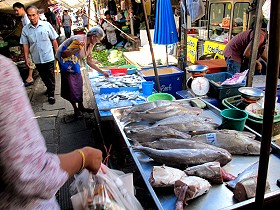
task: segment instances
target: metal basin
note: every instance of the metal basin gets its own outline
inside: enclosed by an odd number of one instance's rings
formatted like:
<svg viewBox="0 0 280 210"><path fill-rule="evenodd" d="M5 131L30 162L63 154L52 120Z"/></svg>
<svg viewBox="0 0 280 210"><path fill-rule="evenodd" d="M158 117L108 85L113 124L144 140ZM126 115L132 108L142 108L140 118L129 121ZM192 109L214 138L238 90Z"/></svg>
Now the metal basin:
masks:
<svg viewBox="0 0 280 210"><path fill-rule="evenodd" d="M202 73L207 71L208 70L208 66L202 65L193 65L186 67L186 71L188 71L190 73Z"/></svg>
<svg viewBox="0 0 280 210"><path fill-rule="evenodd" d="M264 92L261 90L256 88L250 87L242 87L237 90L241 93L241 95L242 97L246 99L253 100L257 101L263 98L264 96Z"/></svg>

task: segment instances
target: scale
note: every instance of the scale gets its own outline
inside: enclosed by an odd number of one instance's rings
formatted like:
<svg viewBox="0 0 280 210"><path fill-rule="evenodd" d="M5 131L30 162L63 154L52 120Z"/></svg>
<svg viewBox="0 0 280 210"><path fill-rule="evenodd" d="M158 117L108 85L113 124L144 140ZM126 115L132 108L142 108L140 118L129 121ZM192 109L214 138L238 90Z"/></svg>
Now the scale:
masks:
<svg viewBox="0 0 280 210"><path fill-rule="evenodd" d="M203 96L207 94L209 90L210 86L208 79L204 77L208 69L208 67L204 65L192 65L188 67L186 67L186 71L188 71L191 75L191 76L187 81L187 87L197 96Z"/></svg>

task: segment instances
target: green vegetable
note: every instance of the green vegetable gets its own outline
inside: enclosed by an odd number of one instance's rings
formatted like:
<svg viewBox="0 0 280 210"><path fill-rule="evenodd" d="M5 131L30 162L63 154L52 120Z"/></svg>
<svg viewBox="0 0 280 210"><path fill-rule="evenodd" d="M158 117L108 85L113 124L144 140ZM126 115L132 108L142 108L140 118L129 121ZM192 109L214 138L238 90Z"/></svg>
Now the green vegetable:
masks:
<svg viewBox="0 0 280 210"><path fill-rule="evenodd" d="M118 66L126 64L126 61L121 50L118 50L114 49L112 50L102 50L98 52L94 51L92 53L92 58L95 60L99 61L102 65L103 67ZM116 62L113 62L113 63L109 61L109 58L111 54L115 58Z"/></svg>

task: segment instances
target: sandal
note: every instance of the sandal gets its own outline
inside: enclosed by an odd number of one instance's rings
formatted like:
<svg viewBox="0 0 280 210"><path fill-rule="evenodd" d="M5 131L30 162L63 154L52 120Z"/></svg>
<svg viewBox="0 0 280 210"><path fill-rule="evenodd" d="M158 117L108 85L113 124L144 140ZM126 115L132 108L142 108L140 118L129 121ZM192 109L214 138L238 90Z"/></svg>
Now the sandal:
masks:
<svg viewBox="0 0 280 210"><path fill-rule="evenodd" d="M74 113L74 117L77 119L82 119L84 117L82 113L82 112L79 111Z"/></svg>
<svg viewBox="0 0 280 210"><path fill-rule="evenodd" d="M80 109L81 112L93 113L94 111L94 109L86 108Z"/></svg>

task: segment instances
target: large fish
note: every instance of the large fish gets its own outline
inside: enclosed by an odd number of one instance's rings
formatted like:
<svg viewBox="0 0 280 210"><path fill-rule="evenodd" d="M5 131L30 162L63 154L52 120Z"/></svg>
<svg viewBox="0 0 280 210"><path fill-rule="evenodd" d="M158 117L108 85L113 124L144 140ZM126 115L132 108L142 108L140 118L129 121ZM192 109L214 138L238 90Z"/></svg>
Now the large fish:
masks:
<svg viewBox="0 0 280 210"><path fill-rule="evenodd" d="M181 193L182 190L185 191L184 201L186 204L186 202L202 195L206 193L210 190L211 186L211 184L206 180L202 178L195 176L185 176L181 178L182 179L176 181L174 185L174 191L176 196L178 197Z"/></svg>
<svg viewBox="0 0 280 210"><path fill-rule="evenodd" d="M223 153L227 156L230 156L230 153L224 149L211 145L199 142L194 141L189 139L167 138L163 138L156 141L149 142L145 142L141 143L142 146L146 146L155 149L165 150L168 149L210 149L222 152Z"/></svg>
<svg viewBox="0 0 280 210"><path fill-rule="evenodd" d="M194 114L188 113L190 114L183 114L167 118L164 119L157 122L152 127L161 126L176 124L176 125L181 124L189 123L193 121L200 121L204 123L207 122L212 122L212 118L205 117L201 116L198 116Z"/></svg>
<svg viewBox="0 0 280 210"><path fill-rule="evenodd" d="M197 176L205 179L209 181L217 184L221 184L223 183L223 179L222 174L221 167L219 162L210 162L200 165L189 167L188 168L184 170L187 175L192 176Z"/></svg>
<svg viewBox="0 0 280 210"><path fill-rule="evenodd" d="M170 187L174 185L175 181L179 180L182 176L186 176L185 172L176 168L169 167L164 165L160 166L153 166L153 168L151 172L149 180L150 184L154 187Z"/></svg>
<svg viewBox="0 0 280 210"><path fill-rule="evenodd" d="M260 153L260 142L256 140L253 139L255 139L255 135L248 132L239 131L231 130L214 130L210 132L205 134L200 135L196 135L192 137L192 140L209 144L211 144L218 147L223 148L230 152L231 154L240 155L259 155Z"/></svg>
<svg viewBox="0 0 280 210"><path fill-rule="evenodd" d="M167 118L174 116L185 114L193 115L197 115L202 113L203 111L202 109L195 107L186 106L178 104L170 104L162 106L153 108L152 108L142 112L135 112L135 111L130 113L129 117L127 117L127 121L130 122L136 122L140 119L146 120L150 122L154 122Z"/></svg>
<svg viewBox="0 0 280 210"><path fill-rule="evenodd" d="M190 138L190 135L184 133L168 127L163 126L161 127L149 127L145 129L140 130L135 128L130 130L127 128L125 130L127 137L131 139L140 143L143 142L149 142L157 140L163 138L182 138L180 139Z"/></svg>
<svg viewBox="0 0 280 210"><path fill-rule="evenodd" d="M196 165L206 163L206 162L217 161L223 166L229 162L231 161L231 156L229 153L227 154L219 150L207 149L209 148L201 149L175 149L159 150L141 146L134 146L136 147L132 147L136 150L141 151L153 159L154 161L171 166L178 167L186 166L191 165Z"/></svg>

